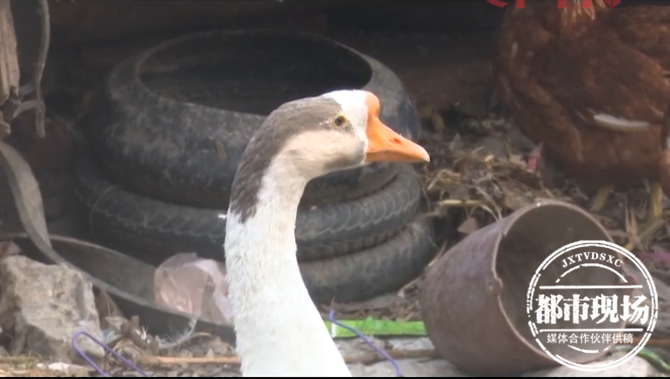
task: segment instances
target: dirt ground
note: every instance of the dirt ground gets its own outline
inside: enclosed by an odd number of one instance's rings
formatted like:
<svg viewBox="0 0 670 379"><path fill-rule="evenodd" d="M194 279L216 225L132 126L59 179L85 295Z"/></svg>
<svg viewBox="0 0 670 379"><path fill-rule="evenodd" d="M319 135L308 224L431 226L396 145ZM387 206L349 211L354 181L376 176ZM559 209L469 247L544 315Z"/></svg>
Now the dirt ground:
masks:
<svg viewBox="0 0 670 379"><path fill-rule="evenodd" d="M585 207L590 197L575 184L551 169L550 163L543 163L537 172L528 172L526 161L534 146L520 134L503 114L491 112L488 105L491 95L491 33L456 34L422 33L396 35L338 30L332 30L332 37L382 61L394 70L404 82L424 121L421 142L426 145L434 160L422 172L442 252L465 235L539 198L563 199ZM27 132L17 130L13 138L25 152L40 181L48 220L53 228L61 228L71 220L69 193L72 187L70 176L76 146L84 141L81 131L75 127L75 119L84 112L91 95L106 71L127 55L157 43L156 39L140 39L126 44L74 52L54 51L49 59L44 85L48 103L47 140L39 140ZM361 304L335 304L336 316L342 318L373 316L398 320L420 320L418 306L415 296L417 279L399 291ZM645 188L634 188L614 194L603 212L595 216L609 229L617 242L625 245L637 238L634 227L626 222L627 210L640 217L644 216ZM235 365L168 363L146 366L148 370L168 376L236 376ZM231 353L230 347L219 340L197 335L189 345L164 354L176 357L212 357ZM666 280L664 260L668 230L664 227L635 247L638 251L659 253L648 260L655 273ZM128 369L115 368L110 373L132 376ZM38 376L33 370L29 376Z"/></svg>

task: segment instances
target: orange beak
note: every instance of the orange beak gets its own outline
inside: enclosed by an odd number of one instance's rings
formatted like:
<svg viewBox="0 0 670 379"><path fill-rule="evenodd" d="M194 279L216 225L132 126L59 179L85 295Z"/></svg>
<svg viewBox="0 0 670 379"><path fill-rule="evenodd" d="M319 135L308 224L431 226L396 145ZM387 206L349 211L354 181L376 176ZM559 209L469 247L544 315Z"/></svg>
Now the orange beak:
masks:
<svg viewBox="0 0 670 379"><path fill-rule="evenodd" d="M368 108L368 120L367 131L368 145L366 153L366 162L430 162L430 156L424 148L397 133L383 123L379 118L380 103L377 97L369 92L366 100Z"/></svg>

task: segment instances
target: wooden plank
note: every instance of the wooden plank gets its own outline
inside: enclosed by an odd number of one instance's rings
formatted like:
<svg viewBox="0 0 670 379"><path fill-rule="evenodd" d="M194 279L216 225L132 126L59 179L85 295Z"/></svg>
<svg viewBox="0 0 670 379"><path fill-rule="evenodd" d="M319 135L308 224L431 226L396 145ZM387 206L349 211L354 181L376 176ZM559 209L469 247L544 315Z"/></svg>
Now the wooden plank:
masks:
<svg viewBox="0 0 670 379"><path fill-rule="evenodd" d="M20 74L17 51L17 43L14 28L14 24L11 9L10 0L0 0L0 106L9 98L10 94L18 89Z"/></svg>

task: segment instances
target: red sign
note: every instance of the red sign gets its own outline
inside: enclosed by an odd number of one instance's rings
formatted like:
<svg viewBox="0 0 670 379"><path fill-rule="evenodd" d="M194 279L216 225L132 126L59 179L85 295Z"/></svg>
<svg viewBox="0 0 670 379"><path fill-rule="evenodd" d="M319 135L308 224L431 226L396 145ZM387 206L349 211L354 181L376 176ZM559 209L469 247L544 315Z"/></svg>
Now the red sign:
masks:
<svg viewBox="0 0 670 379"><path fill-rule="evenodd" d="M493 5L501 8L506 6L510 3L499 0L487 0L487 2ZM605 3L611 8L615 7L620 4L621 0L604 0ZM583 8L590 9L592 6L592 0L581 0L581 5ZM515 8L525 8L525 0L515 0ZM567 4L567 0L558 0L558 4L557 8L561 9L565 8Z"/></svg>

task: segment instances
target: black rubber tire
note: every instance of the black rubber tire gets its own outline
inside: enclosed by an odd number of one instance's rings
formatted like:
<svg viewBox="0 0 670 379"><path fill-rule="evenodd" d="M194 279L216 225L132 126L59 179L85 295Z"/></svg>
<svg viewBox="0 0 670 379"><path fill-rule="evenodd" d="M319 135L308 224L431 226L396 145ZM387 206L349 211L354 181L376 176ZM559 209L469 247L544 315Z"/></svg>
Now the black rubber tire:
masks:
<svg viewBox="0 0 670 379"><path fill-rule="evenodd" d="M132 250L137 254L136 258L157 265L177 252L196 251L201 257L222 260L222 248L225 238L225 221L218 216L226 210L204 209L171 204L126 191L122 187L111 183L89 155L84 155L78 161L76 175L77 179L76 192L85 219L92 234L121 249ZM298 260L303 261L316 260L343 255L378 244L394 236L414 216L421 202L421 184L417 174L411 166L402 164L400 172L387 186L368 196L353 201L316 207L300 207L296 223L296 237L298 248Z"/></svg>
<svg viewBox="0 0 670 379"><path fill-rule="evenodd" d="M433 258L437 250L434 242L433 225L428 217L417 215L413 222L409 223L397 236L369 249L336 258L300 263L302 276L313 300L321 304L329 304L333 299L338 302L346 302L363 301L398 289L420 275L422 271Z"/></svg>
<svg viewBox="0 0 670 379"><path fill-rule="evenodd" d="M314 59L317 63L301 66L314 67L312 72L298 71L301 76L317 75L326 78L330 77L327 67L351 74L350 82L329 80L328 91L340 88L361 88L376 92L383 104L381 119L400 133L414 139L418 138L421 121L401 82L391 70L379 62L356 51L324 37L301 33L256 30L197 33L171 40L129 57L112 70L107 78L103 93L96 100L83 129L88 130L98 156L114 180L136 193L171 203L209 209L226 209L229 196L229 190L242 154L253 133L265 119L265 115L226 110L176 99L188 86L197 87L195 79L184 79L173 87L179 92L169 97L153 90L140 78L143 66L162 72L178 67L192 67L195 61L219 62L240 51L249 62L268 62L276 50L281 54L298 49L310 52L299 60ZM381 188L394 176L393 164L378 163L367 167L334 173L310 182L303 197L304 203L317 204L332 203L354 199ZM320 93L298 94L282 95L283 102L299 97L312 96ZM277 70L288 68L296 59L284 60L283 65L276 61ZM203 95L201 91L195 93L205 99L217 97L210 93ZM216 86L215 90L232 91L235 87ZM273 70L269 64L263 71ZM259 46L256 51L248 46ZM164 81L171 77L161 76Z"/></svg>

